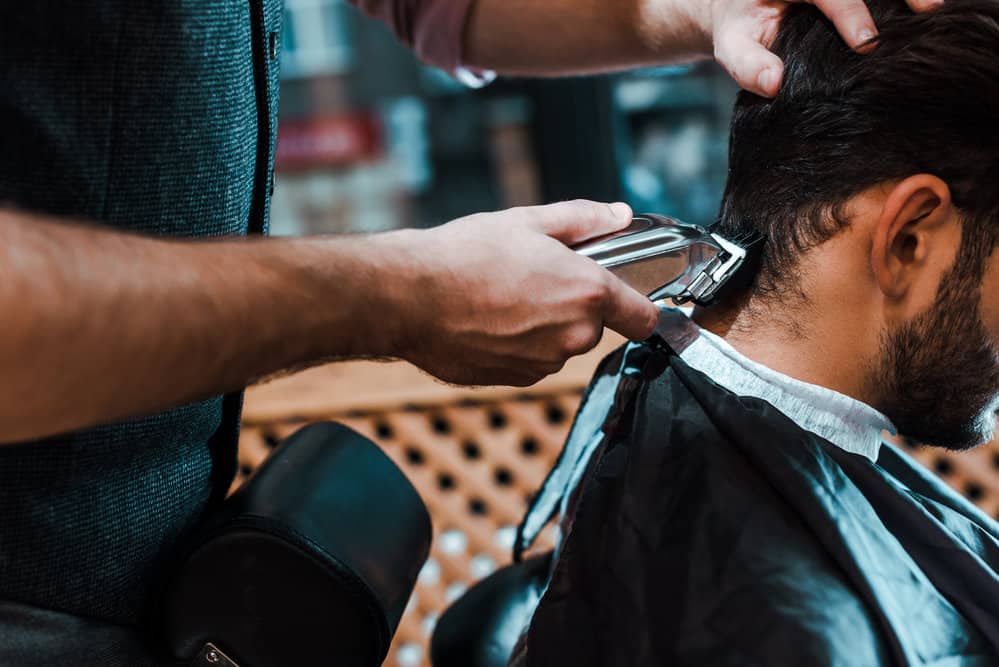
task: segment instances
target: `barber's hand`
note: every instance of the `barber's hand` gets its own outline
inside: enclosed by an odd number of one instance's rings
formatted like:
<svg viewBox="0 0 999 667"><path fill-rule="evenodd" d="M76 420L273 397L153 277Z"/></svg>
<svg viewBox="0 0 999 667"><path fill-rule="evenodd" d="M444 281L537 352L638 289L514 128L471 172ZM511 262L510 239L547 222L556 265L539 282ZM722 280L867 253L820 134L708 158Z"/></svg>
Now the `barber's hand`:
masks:
<svg viewBox="0 0 999 667"><path fill-rule="evenodd" d="M622 229L630 223L633 214L627 205L575 201L469 216L430 230L405 232L411 270L408 296L390 316L404 324L397 354L443 380L461 384L501 384L527 386L561 369L566 360L596 346L605 325L634 340L644 339L653 332L659 311L649 300L590 259L578 255L566 246Z"/></svg>
<svg viewBox="0 0 999 667"><path fill-rule="evenodd" d="M791 3L779 0L684 0L696 4L700 16L698 21L712 39L715 58L744 89L770 98L777 94L783 74L783 62L769 50L776 36L780 20ZM790 0L811 2L833 21L842 37L849 46L859 51L865 50L865 43L878 33L864 0ZM910 7L917 12L929 10L942 4L942 0L906 0Z"/></svg>

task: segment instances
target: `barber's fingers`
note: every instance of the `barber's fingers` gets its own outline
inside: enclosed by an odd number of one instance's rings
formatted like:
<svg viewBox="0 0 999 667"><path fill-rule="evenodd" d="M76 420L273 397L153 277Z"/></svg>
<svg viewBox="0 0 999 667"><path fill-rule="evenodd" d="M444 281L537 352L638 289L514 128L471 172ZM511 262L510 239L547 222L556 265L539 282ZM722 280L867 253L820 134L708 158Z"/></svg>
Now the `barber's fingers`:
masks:
<svg viewBox="0 0 999 667"><path fill-rule="evenodd" d="M877 28L869 10L864 0L788 0L810 2L823 12L834 24L844 40L851 48L860 52L866 52L873 48L873 42L869 41L877 35ZM907 4L913 11L918 13L934 9L942 5L945 0L906 0Z"/></svg>
<svg viewBox="0 0 999 667"><path fill-rule="evenodd" d="M653 333L659 318L659 309L653 302L608 272L608 292L604 308L604 325L632 340L644 340Z"/></svg>
<svg viewBox="0 0 999 667"><path fill-rule="evenodd" d="M783 74L783 64L780 58L770 51L753 34L744 30L736 23L729 27L724 28L715 36L715 56L717 60L740 86L749 91L765 97L773 97L777 94Z"/></svg>
<svg viewBox="0 0 999 667"><path fill-rule="evenodd" d="M919 13L938 8L944 4L944 0L907 0L907 3L913 11Z"/></svg>
<svg viewBox="0 0 999 667"><path fill-rule="evenodd" d="M511 214L518 211L522 212L528 224L535 230L558 240L564 244L570 246L623 229L629 224L632 218L632 209L626 204L620 202L609 204L583 200L576 200L520 209L511 209Z"/></svg>
<svg viewBox="0 0 999 667"><path fill-rule="evenodd" d="M873 19L864 0L806 0L813 4L832 21L841 36L849 47L860 52L867 52L873 45L868 41L876 36L877 30Z"/></svg>

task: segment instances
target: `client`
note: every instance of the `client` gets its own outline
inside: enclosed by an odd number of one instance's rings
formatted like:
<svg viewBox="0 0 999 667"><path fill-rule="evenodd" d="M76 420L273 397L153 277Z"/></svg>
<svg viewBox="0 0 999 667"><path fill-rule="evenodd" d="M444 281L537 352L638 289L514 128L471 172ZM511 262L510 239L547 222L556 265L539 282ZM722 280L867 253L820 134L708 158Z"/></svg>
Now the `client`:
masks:
<svg viewBox="0 0 999 667"><path fill-rule="evenodd" d="M688 318L675 310L664 311L656 342L628 345L605 360L588 393L562 456L522 528L522 549L562 502L563 536L551 579L515 657L515 664L592 666L705 665L826 665L999 665L999 529L995 522L882 439L884 430L949 449L967 449L993 437L999 390L999 131L999 0L950 0L929 14L913 15L902 0L872 0L870 6L881 31L868 56L851 53L815 7L793 5L780 29L774 50L786 61L785 80L775 100L740 94L731 128L730 171L719 224L724 235L760 232L768 239L752 287Z"/></svg>

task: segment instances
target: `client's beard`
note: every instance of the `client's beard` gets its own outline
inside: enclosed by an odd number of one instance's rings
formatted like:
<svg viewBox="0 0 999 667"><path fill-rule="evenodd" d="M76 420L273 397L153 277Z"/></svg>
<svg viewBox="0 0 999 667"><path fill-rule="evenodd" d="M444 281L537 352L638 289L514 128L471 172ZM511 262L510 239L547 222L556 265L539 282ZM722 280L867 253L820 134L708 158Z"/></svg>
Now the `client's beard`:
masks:
<svg viewBox="0 0 999 667"><path fill-rule="evenodd" d="M967 449L992 439L996 424L996 410L999 405L999 355L981 319L979 309L980 291L978 282L953 270L943 277L936 306L895 330L882 333L881 366L871 380L881 398L876 405L896 426L900 434L919 442L957 450Z"/></svg>

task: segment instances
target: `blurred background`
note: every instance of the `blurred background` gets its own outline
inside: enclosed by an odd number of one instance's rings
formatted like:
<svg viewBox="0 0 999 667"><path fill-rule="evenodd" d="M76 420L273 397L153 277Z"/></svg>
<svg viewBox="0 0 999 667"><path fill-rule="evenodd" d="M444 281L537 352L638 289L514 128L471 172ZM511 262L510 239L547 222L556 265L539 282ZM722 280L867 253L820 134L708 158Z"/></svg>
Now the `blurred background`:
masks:
<svg viewBox="0 0 999 667"><path fill-rule="evenodd" d="M436 69L421 65L383 26L367 19L340 0L286 0L277 172L271 227L273 235L383 231L403 227L428 227L474 212L576 198L629 201L637 211L668 213L689 222L706 223L714 219L725 177L728 122L736 87L714 63L610 76L553 80L499 81L474 91Z"/></svg>

